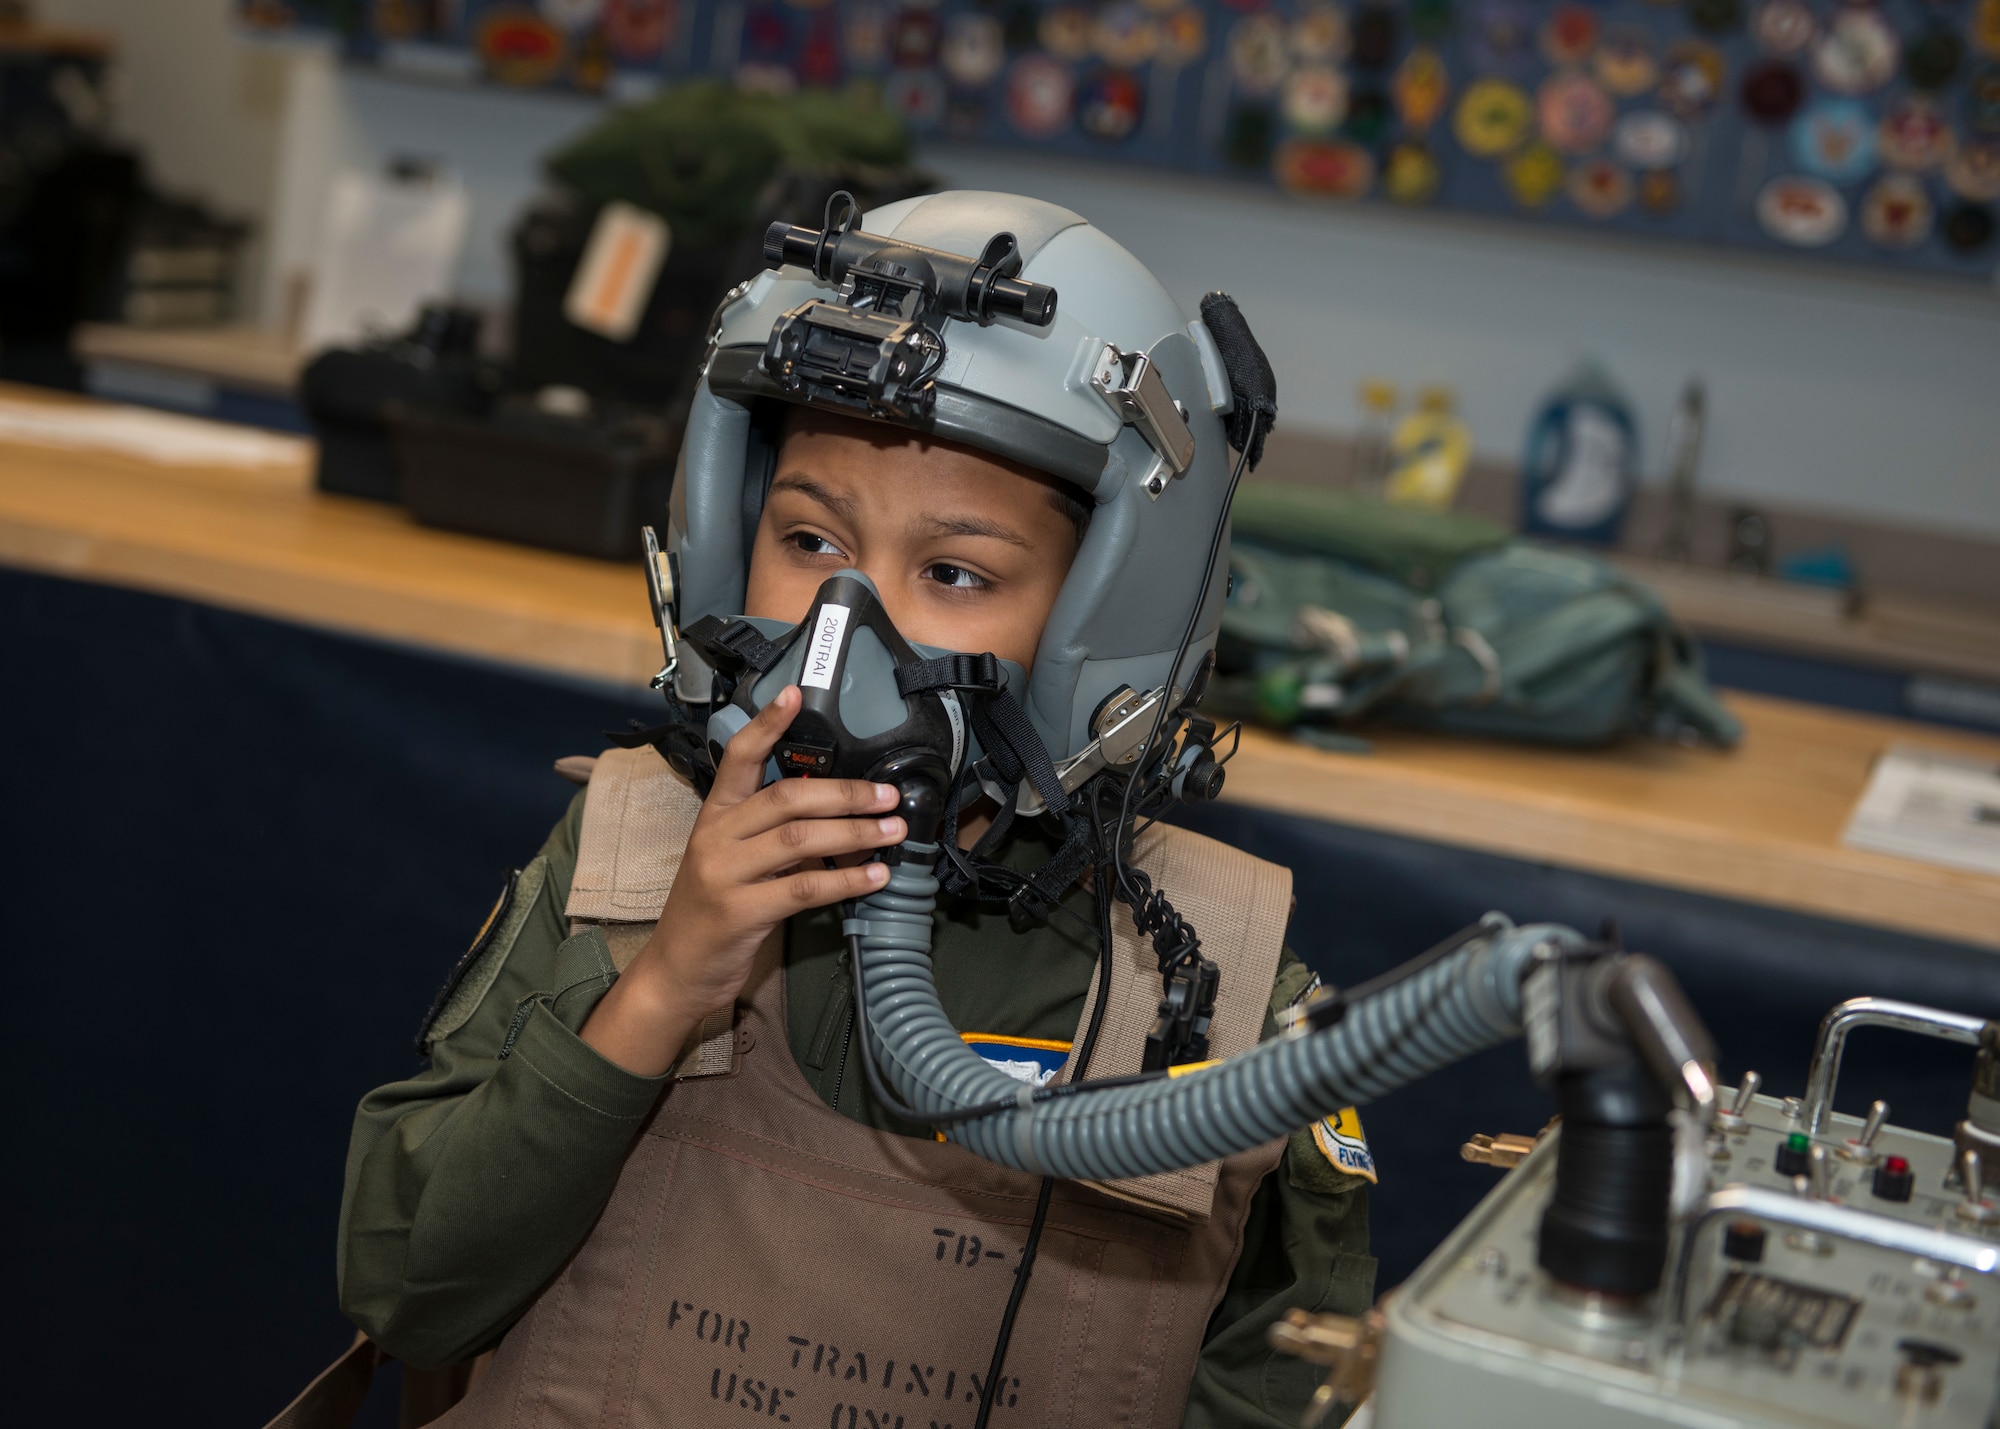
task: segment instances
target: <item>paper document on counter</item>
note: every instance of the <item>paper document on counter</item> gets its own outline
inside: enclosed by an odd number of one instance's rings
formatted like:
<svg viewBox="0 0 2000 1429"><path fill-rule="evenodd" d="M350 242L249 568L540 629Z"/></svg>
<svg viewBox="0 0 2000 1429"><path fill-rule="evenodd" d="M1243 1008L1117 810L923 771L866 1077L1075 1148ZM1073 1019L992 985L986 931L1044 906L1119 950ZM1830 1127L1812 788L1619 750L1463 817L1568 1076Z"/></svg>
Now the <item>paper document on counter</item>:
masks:
<svg viewBox="0 0 2000 1429"><path fill-rule="evenodd" d="M302 468L312 461L313 445L303 438L139 408L99 403L46 403L0 398L0 440L68 449L103 451L165 465Z"/></svg>
<svg viewBox="0 0 2000 1429"><path fill-rule="evenodd" d="M1890 748L1878 761L1842 838L1847 845L1979 872L2000 874L2000 764L1901 745Z"/></svg>

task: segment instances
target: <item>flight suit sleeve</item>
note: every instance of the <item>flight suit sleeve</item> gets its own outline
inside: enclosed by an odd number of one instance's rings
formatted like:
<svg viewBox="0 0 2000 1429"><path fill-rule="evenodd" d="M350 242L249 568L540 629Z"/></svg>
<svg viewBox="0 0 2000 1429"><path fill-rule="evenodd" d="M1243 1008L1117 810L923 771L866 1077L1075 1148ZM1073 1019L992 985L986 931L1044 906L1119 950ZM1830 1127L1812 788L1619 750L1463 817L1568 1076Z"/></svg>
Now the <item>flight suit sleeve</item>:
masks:
<svg viewBox="0 0 2000 1429"><path fill-rule="evenodd" d="M359 1105L350 1141L337 1252L342 1311L391 1353L411 1364L433 1367L465 1358L492 1344L525 1309L583 1239L608 1199L633 1140L668 1079L635 1076L602 1057L576 1034L617 975L602 937L593 930L570 937L564 910L574 870L583 795L514 885L519 909L502 904L449 981L425 1026L431 1065L414 1077L372 1090Z"/></svg>
<svg viewBox="0 0 2000 1429"><path fill-rule="evenodd" d="M1280 1164L1257 1189L1246 1223L1242 1256L1211 1322L1190 1388L1182 1429L1296 1429L1325 1371L1318 1366L1271 1349L1266 1338L1269 1325L1290 1309L1359 1315L1373 1303L1376 1262L1369 1252L1367 1177L1336 1168L1308 1127L1292 1134ZM1279 1013L1307 995L1315 978L1288 948L1283 953L1263 1037L1276 1035Z"/></svg>

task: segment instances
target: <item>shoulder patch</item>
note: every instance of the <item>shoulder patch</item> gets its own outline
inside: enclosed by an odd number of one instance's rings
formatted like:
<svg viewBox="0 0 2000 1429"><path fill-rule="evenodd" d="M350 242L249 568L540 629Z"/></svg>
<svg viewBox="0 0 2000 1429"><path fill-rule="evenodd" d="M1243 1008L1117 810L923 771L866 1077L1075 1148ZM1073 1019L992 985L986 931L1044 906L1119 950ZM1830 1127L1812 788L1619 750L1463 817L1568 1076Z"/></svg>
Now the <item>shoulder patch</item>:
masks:
<svg viewBox="0 0 2000 1429"><path fill-rule="evenodd" d="M492 985L546 882L548 859L538 855L525 869L510 873L505 887L468 949L457 962L436 995L415 1039L415 1050L419 1056L428 1056L432 1045L455 1032L469 1020Z"/></svg>
<svg viewBox="0 0 2000 1429"><path fill-rule="evenodd" d="M1355 1109L1348 1108L1292 1133L1285 1156L1287 1173L1292 1186L1322 1194L1342 1194L1377 1182L1377 1172Z"/></svg>
<svg viewBox="0 0 2000 1429"><path fill-rule="evenodd" d="M1325 1160L1340 1171L1363 1178L1372 1184L1377 1182L1376 1168L1356 1110L1350 1107L1312 1124L1309 1129L1316 1147Z"/></svg>

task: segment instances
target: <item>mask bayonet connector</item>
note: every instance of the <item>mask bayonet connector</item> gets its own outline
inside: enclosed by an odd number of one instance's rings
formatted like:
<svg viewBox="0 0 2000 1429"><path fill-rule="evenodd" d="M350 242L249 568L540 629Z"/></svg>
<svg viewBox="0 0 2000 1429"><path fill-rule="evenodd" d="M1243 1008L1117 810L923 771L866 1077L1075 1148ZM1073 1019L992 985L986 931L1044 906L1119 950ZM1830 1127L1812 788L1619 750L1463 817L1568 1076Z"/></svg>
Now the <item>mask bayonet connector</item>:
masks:
<svg viewBox="0 0 2000 1429"><path fill-rule="evenodd" d="M1168 695L1171 709L1178 707L1185 693L1177 686L1170 693L1157 688L1142 694L1123 686L1105 701L1092 723L1093 739L1078 754L1054 766L1063 791L1073 794L1091 778L1104 770L1127 767L1137 758L1163 693ZM1040 816L1046 806L1031 785L1023 781L1015 794L1016 813L1030 817ZM1004 789L981 768L979 772L982 786L993 797L1004 800Z"/></svg>
<svg viewBox="0 0 2000 1429"><path fill-rule="evenodd" d="M1157 499L1170 479L1182 477L1192 464L1196 442L1186 420L1186 409L1173 398L1147 353L1126 353L1107 342L1092 367L1087 381L1124 424L1136 427L1159 458L1142 482L1149 496Z"/></svg>

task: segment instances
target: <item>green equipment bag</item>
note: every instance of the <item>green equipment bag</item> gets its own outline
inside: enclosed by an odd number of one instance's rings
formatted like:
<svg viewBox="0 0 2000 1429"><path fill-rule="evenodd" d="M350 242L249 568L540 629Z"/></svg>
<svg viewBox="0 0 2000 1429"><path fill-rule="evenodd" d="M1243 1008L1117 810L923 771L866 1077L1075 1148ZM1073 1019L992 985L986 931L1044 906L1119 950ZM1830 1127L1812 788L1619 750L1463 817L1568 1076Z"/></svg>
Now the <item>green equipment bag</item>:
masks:
<svg viewBox="0 0 2000 1429"><path fill-rule="evenodd" d="M1239 491L1232 513L1231 592L1223 614L1216 676L1207 702L1219 712L1286 727L1347 725L1371 715L1407 725L1568 745L1601 745L1636 729L1661 738L1732 747L1741 729L1706 682L1695 642L1648 589L1593 556L1525 541L1480 518L1400 507L1334 489L1250 485Z"/></svg>

